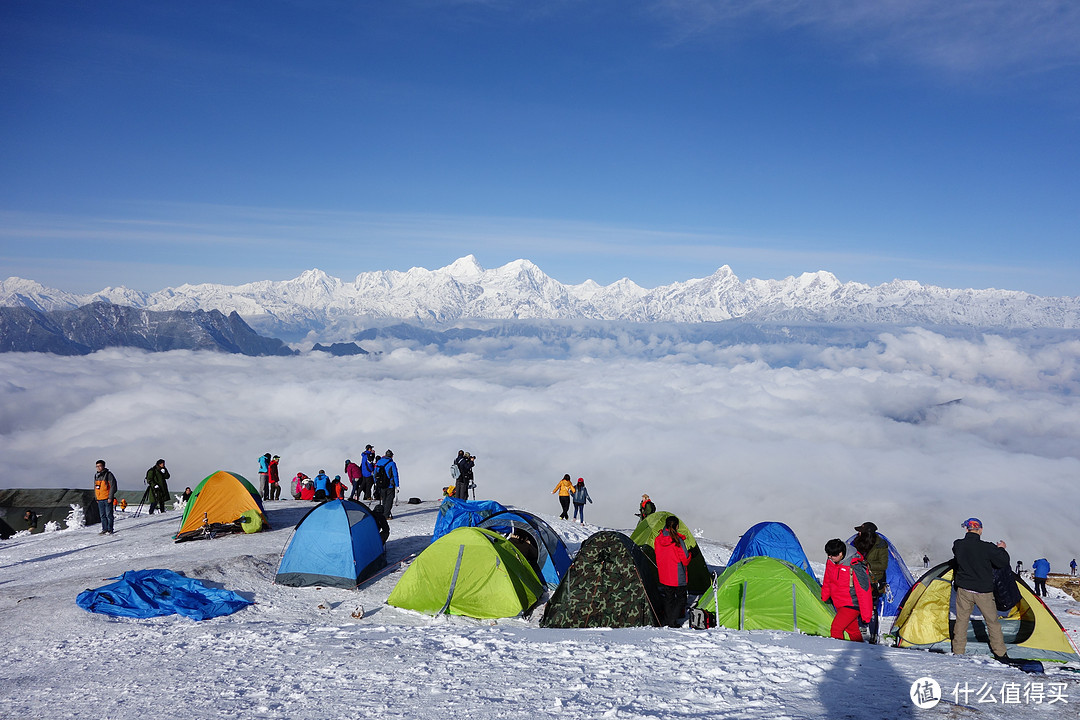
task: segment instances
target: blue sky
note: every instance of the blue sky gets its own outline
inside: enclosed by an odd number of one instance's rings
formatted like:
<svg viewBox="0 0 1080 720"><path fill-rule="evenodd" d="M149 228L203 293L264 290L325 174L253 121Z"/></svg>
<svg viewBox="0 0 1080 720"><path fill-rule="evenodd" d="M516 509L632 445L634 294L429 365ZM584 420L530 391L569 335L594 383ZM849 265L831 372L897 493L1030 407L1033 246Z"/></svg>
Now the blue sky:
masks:
<svg viewBox="0 0 1080 720"><path fill-rule="evenodd" d="M842 279L877 284L897 277L951 287L999 287L1049 295L1080 295L1080 2L784 0L667 2L402 0L391 2L68 2L5 0L0 10L0 277L17 275L78 292L119 285L150 291L177 284L290 278L313 266L348 280L363 270L439 267L471 252L488 268L524 256L562 282L633 280L646 288L708 274L726 263L743 279L830 269Z"/></svg>

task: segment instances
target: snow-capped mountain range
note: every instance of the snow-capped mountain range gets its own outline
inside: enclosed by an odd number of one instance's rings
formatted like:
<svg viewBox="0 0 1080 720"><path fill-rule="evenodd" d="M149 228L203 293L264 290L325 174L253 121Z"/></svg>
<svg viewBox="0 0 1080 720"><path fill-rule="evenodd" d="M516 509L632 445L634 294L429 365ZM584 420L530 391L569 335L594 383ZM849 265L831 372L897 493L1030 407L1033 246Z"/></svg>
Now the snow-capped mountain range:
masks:
<svg viewBox="0 0 1080 720"><path fill-rule="evenodd" d="M218 310L227 314L234 311L259 330L289 336L322 332L335 326L357 327L357 321L408 320L441 325L471 320L600 320L642 322L708 322L741 319L752 321L909 324L990 328L1080 328L1080 297L1042 297L1016 291L939 288L901 279L875 286L854 282L841 283L832 273L822 271L776 280L740 280L726 264L711 275L647 290L626 278L604 287L591 280L572 286L555 281L529 260L517 260L495 269L484 269L471 254L443 268L363 272L349 283L312 268L293 280L256 282L235 286L213 284L185 285L147 293L120 287L89 294L75 294L44 287L36 282L14 277L0 282L0 306L21 306L43 311L72 309L98 300L150 310Z"/></svg>

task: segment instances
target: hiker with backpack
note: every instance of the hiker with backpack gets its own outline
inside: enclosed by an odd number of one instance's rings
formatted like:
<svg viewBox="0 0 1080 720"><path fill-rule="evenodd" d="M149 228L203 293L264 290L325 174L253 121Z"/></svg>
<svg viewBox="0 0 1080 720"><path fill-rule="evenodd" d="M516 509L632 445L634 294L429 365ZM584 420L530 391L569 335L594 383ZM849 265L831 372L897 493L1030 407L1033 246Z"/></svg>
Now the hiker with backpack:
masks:
<svg viewBox="0 0 1080 720"><path fill-rule="evenodd" d="M569 474L565 474L556 487L552 490L552 494L558 493L562 511L559 518L567 520L571 501L571 495L574 491L574 487Z"/></svg>
<svg viewBox="0 0 1080 720"><path fill-rule="evenodd" d="M114 508L113 504L118 487L117 480L111 471L107 468L104 460L98 460L95 465L96 471L94 478L94 490L101 520L102 530L98 533L101 535L113 535L114 519Z"/></svg>
<svg viewBox="0 0 1080 720"><path fill-rule="evenodd" d="M655 505L651 500L648 494L643 494L639 507L639 512L634 515L642 519L657 511Z"/></svg>
<svg viewBox="0 0 1080 720"><path fill-rule="evenodd" d="M454 497L461 500L468 500L469 494L469 490L473 477L474 458L468 453L460 449L458 455L453 464L451 474L455 481L454 490Z"/></svg>
<svg viewBox="0 0 1080 720"><path fill-rule="evenodd" d="M832 603L836 611L830 630L831 637L842 640L846 638L856 642L864 642L858 621L868 623L872 620L874 603L871 588L870 571L863 557L857 552L845 564L846 544L838 538L827 542L824 548L827 559L822 585L821 600Z"/></svg>
<svg viewBox="0 0 1080 720"><path fill-rule="evenodd" d="M375 463L374 478L374 483L385 519L389 520L393 518L392 510L397 489L400 485L398 469L394 457L393 450L387 449L382 457Z"/></svg>
<svg viewBox="0 0 1080 720"><path fill-rule="evenodd" d="M961 526L967 530L964 538L956 540L952 546L955 566L954 577L956 619L953 629L951 649L954 655L962 655L966 652L969 618L974 607L978 607L982 615L991 651L995 659L1008 664L1009 660L993 592L995 568L1009 568L1011 564L1004 540L995 544L982 540L983 526L979 519L973 517L964 521Z"/></svg>
<svg viewBox="0 0 1080 720"><path fill-rule="evenodd" d="M331 480L324 470L320 469L314 480L314 494L312 499L316 501L324 501L330 497L331 487Z"/></svg>
<svg viewBox="0 0 1080 720"><path fill-rule="evenodd" d="M869 640L872 645L878 641L879 619L879 610L881 598L888 591L887 580L887 573L889 562L889 549L888 542L878 534L876 525L872 522L866 522L854 528L859 533L851 543L865 561L870 572L873 601L873 611L872 618L869 622Z"/></svg>
<svg viewBox="0 0 1080 720"><path fill-rule="evenodd" d="M572 498L574 509L574 513L573 518L580 521L583 526L584 523L584 509L586 501L589 503L593 502L585 486L584 478L578 478L577 483Z"/></svg>
<svg viewBox="0 0 1080 720"><path fill-rule="evenodd" d="M685 542L686 538L678 532L679 520L676 516L671 515L666 519L664 528L654 540L654 550L658 573L660 594L662 603L660 620L665 625L672 628L678 628L685 613L687 600L688 568L690 559Z"/></svg>

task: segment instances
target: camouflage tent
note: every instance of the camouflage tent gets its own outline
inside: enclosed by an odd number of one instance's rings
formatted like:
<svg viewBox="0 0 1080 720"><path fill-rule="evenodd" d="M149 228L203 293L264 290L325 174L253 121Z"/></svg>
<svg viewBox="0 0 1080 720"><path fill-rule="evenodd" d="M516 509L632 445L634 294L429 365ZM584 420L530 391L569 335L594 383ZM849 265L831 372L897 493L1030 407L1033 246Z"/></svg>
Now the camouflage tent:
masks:
<svg viewBox="0 0 1080 720"><path fill-rule="evenodd" d="M565 628L654 626L659 624L655 607L659 607L659 595L654 572L649 570L649 561L629 537L616 531L603 531L592 535L583 542L578 553L546 607L540 626Z"/></svg>

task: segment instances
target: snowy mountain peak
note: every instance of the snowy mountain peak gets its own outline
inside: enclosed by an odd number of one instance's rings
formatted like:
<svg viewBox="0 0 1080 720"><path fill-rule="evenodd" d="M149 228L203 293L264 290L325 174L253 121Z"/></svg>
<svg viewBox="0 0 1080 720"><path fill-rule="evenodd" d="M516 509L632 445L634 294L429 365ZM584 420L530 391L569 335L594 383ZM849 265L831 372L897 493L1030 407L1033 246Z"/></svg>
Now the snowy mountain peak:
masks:
<svg viewBox="0 0 1080 720"><path fill-rule="evenodd" d="M460 281L470 282L479 280L485 272L484 268L481 266L474 255L469 254L440 269L440 271Z"/></svg>

